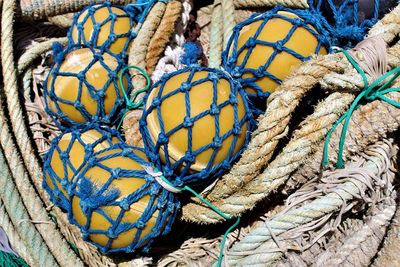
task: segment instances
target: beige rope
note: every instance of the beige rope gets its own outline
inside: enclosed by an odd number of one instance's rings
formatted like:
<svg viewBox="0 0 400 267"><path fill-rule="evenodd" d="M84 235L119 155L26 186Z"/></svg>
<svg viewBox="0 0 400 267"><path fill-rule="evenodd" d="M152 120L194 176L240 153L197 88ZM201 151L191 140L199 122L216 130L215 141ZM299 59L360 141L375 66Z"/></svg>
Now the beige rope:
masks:
<svg viewBox="0 0 400 267"><path fill-rule="evenodd" d="M400 255L399 251L400 233L400 207L398 207L397 211L392 221L392 223L386 237L382 248L379 252L377 257L372 266L375 267L391 267L400 266Z"/></svg>
<svg viewBox="0 0 400 267"><path fill-rule="evenodd" d="M67 28L71 26L73 21L72 15L71 17L70 14L66 14L68 15L60 15L48 18L49 22L50 22L55 25L62 28Z"/></svg>
<svg viewBox="0 0 400 267"><path fill-rule="evenodd" d="M308 194L311 201L304 204L304 200L300 200L296 202L298 206L290 206L279 214L270 219L261 227L255 229L248 235L239 242L235 244L228 253L227 260L230 265L249 265L256 264L265 266L269 266L282 256L283 251L277 249L277 244L270 238L273 232L281 241L288 240L300 235L301 232L308 231L310 223L314 222L317 228L316 220L321 219L325 216L329 216L334 212L339 212L337 221L340 222L342 214L352 209L356 203L374 203L375 199L380 196L380 191L390 185L392 181L387 178L393 178L393 174L388 177L388 172L392 172L390 168L390 159L397 153L389 143L379 143L371 147L363 156L364 160L359 164L352 164L348 165L347 169L339 170L327 173L323 177ZM265 226L269 225L269 230Z"/></svg>
<svg viewBox="0 0 400 267"><path fill-rule="evenodd" d="M235 19L235 9L234 4L232 0L221 0L221 4L223 19L223 50L226 47L230 37L231 37L233 28L236 24Z"/></svg>
<svg viewBox="0 0 400 267"><path fill-rule="evenodd" d="M18 13L26 20L38 20L43 19L47 17L51 17L68 13L78 11L86 6L94 3L95 2L101 2L103 1L83 0L20 0ZM129 3L135 2L135 0L107 0L114 4L125 5Z"/></svg>
<svg viewBox="0 0 400 267"><path fill-rule="evenodd" d="M9 239L11 245L14 250L31 266L37 266L40 264L32 258L32 252L30 246L26 246L25 242L23 241L14 227L4 207L4 205L0 197L0 226L3 228L7 235Z"/></svg>
<svg viewBox="0 0 400 267"><path fill-rule="evenodd" d="M66 45L68 41L68 38L64 37L62 38L54 38L40 43L27 50L18 60L17 66L18 70L19 73L23 73L27 67L31 65L34 60L38 58L41 54L51 50L52 46L54 42L58 42L62 44L62 45Z"/></svg>
<svg viewBox="0 0 400 267"><path fill-rule="evenodd" d="M129 65L133 65L145 69L146 67L146 57L147 49L151 41L151 40L160 24L166 9L166 4L162 2L157 2L153 7L150 12L133 42L131 42L129 50L129 56L128 61ZM135 75L132 80L132 83L134 87L132 93L146 86L146 82L145 78L141 75ZM144 98L144 94L139 94L137 100Z"/></svg>
<svg viewBox="0 0 400 267"><path fill-rule="evenodd" d="M277 5L282 5L287 7L296 8L308 8L309 6L307 2L307 0L232 0L232 2L234 2L236 8L256 8L273 7Z"/></svg>
<svg viewBox="0 0 400 267"><path fill-rule="evenodd" d="M337 54L324 57L318 57L303 64L291 74L288 78L268 99L268 107L265 115L260 117L258 121L258 127L252 135L251 141L238 163L235 164L229 173L223 176L216 184L212 191L206 195L207 199L219 208L223 205L228 206L230 211L223 210L229 214L237 214L237 211L233 211L231 204L225 202L230 195L232 200L236 198L235 202L239 203L241 199L240 195L244 192L239 190L249 183L254 180L253 189L258 183L256 178L270 160L279 140L286 136L293 112L298 105L305 94L314 87L323 76L330 72L343 72L348 63L341 62L342 55ZM192 203L183 207L183 216L185 220L201 221L211 223L221 219L213 212L202 206ZM236 205L235 209L237 208L242 209ZM250 192L244 194L248 196Z"/></svg>
<svg viewBox="0 0 400 267"><path fill-rule="evenodd" d="M214 7L212 15L211 24L210 40L209 63L209 67L214 68L219 68L221 64L221 58L223 47L223 11L221 5L221 0L215 0Z"/></svg>
<svg viewBox="0 0 400 267"><path fill-rule="evenodd" d="M156 67L157 63L160 59L163 54L166 47L169 41L175 30L175 27L181 16L182 8L182 3L179 1L170 1L167 5L162 19L149 44L147 50L145 62L146 62L146 69L149 76L151 76Z"/></svg>
<svg viewBox="0 0 400 267"><path fill-rule="evenodd" d="M378 250L381 243L384 238L386 230L394 214L396 207L394 200L390 198L376 208L371 217L366 220L363 226L359 231L355 232L351 235L347 236L342 240L343 244L339 246L320 254L315 260L314 266L349 266L347 267L356 266L369 266L373 258Z"/></svg>

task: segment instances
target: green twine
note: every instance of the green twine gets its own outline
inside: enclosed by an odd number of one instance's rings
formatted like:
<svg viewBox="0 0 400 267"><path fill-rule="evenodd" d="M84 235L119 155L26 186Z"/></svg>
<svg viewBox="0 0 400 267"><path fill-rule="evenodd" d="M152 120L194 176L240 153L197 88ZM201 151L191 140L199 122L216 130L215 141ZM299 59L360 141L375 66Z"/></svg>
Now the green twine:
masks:
<svg viewBox="0 0 400 267"><path fill-rule="evenodd" d="M336 165L336 167L340 169L344 168L343 155L344 145L349 124L353 112L363 105L378 99L386 102L400 109L400 103L394 101L384 96L388 93L393 92L400 92L400 88L388 88L390 84L392 84L395 79L400 76L400 67L395 68L377 79L370 86L367 77L365 73L358 64L346 50L341 50L350 62L362 77L365 85L365 87L356 98L346 113L342 116L339 119L328 133L325 142L324 146L322 167L326 167L329 163L328 155L329 143L331 136L337 127L344 121L339 144L338 159Z"/></svg>
<svg viewBox="0 0 400 267"><path fill-rule="evenodd" d="M119 83L120 87L122 90L124 97L126 101L126 111L123 116L116 129L120 129L121 126L126 115L129 111L143 107L143 99L136 101L136 97L137 98L139 94L146 92L150 86L151 83L150 78L145 70L137 66L131 65L132 66L127 66L122 69L119 74ZM135 69L139 71L141 75L145 77L146 81L146 86L134 92L131 96L131 98L129 98L126 92L125 88L123 84L123 74L129 69Z"/></svg>
<svg viewBox="0 0 400 267"><path fill-rule="evenodd" d="M3 252L5 251L0 251L0 266L13 267L29 267L28 265L22 258L15 255L11 253Z"/></svg>
<svg viewBox="0 0 400 267"><path fill-rule="evenodd" d="M178 187L174 186L171 182L162 175L158 176L166 183L170 186L177 190L182 191L187 191L191 193L215 212L220 216L225 219L228 220L232 219L232 218L224 213L207 200L205 199L195 191L193 189L186 185L183 187ZM240 217L239 217L232 226L228 228L223 237L221 244L220 251L217 263L217 267L219 267L222 265L223 253L223 249L224 249L228 234L231 232L239 225L240 221ZM156 172L160 172L156 169L155 170Z"/></svg>

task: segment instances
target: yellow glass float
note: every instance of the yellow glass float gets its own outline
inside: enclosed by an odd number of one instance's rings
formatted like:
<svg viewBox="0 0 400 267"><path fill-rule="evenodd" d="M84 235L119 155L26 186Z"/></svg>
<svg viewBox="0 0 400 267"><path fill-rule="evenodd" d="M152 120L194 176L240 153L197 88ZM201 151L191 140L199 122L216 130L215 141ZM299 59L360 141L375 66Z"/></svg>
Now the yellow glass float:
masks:
<svg viewBox="0 0 400 267"><path fill-rule="evenodd" d="M117 74L120 70L122 66L115 57L107 53L101 53L97 50L86 48L81 48L65 54L63 61L56 63L50 72L47 79L44 84L45 98L47 106L47 111L55 118L71 124L76 123L84 123L90 121L100 121L107 124L113 121L119 114L119 109L124 103L123 93L120 87ZM127 76L123 76L123 82L124 88L128 88L128 81Z"/></svg>
<svg viewBox="0 0 400 267"><path fill-rule="evenodd" d="M93 47L116 55L126 51L130 41L133 36L133 30L135 24L127 12L122 7L116 6L112 6L106 2L102 4L90 6L81 12L72 25L70 32L73 43L75 44Z"/></svg>
<svg viewBox="0 0 400 267"><path fill-rule="evenodd" d="M133 252L139 250L147 250L153 242L156 237L166 234L170 229L180 205L174 194L164 189L144 169L149 163L143 150L125 145L119 146L115 145L100 152L88 159L87 164L78 177L77 186L71 197L72 208L69 216L71 221L77 225L81 230L85 239L97 246L103 253L114 252Z"/></svg>
<svg viewBox="0 0 400 267"><path fill-rule="evenodd" d="M319 24L314 19L309 11L304 10L290 11L281 11L282 7L278 7L273 10L250 18L239 24L235 28L232 36L224 53L224 68L240 81L249 95L263 98L274 92L291 70L301 62L306 60L311 56L315 54L327 54L327 47L329 47L325 32Z"/></svg>
<svg viewBox="0 0 400 267"><path fill-rule="evenodd" d="M190 67L168 75L162 78L152 89L145 99L145 108L140 124L140 129L149 159L153 162L159 162L158 166L168 178L175 181L176 185L195 182L220 174L231 166L232 162L237 158L248 141L251 116L247 106L247 102L239 84L222 71L218 70L198 67Z"/></svg>
<svg viewBox="0 0 400 267"><path fill-rule="evenodd" d="M93 125L79 131L74 129L58 136L52 140L52 144L49 151L45 156L44 169L44 176L43 185L50 195L53 202L64 209L68 210L70 198L67 192L72 190L73 180L79 172L90 155L99 151L107 148L114 144L124 142L115 130L102 128L98 126Z"/></svg>

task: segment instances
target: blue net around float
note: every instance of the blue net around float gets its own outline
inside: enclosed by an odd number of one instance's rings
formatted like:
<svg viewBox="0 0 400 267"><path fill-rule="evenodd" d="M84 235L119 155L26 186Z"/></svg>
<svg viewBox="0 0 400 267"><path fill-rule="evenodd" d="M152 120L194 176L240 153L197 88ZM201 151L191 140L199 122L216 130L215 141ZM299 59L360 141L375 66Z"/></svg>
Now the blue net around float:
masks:
<svg viewBox="0 0 400 267"><path fill-rule="evenodd" d="M246 95L238 83L225 72L216 69L206 68L195 65L163 76L151 89L144 99L145 106L140 123L140 131L142 135L146 153L149 159L164 175L174 186L181 187L185 185L191 185L204 183L218 177L231 168L232 165L244 151L249 140L251 131L255 124L248 106ZM184 103L179 102L175 105L181 105L185 107L185 118L170 130L166 130L161 112L161 108L166 101L177 96L184 96ZM212 96L210 107L197 114L191 114L195 99L190 96L192 88L207 82L212 82ZM203 131L212 131L215 135L212 141L194 150L193 127L199 121L207 116L211 117L212 125ZM171 156L169 150L169 141L173 136L182 131L185 132L183 138L187 144L187 148L183 155L177 156ZM220 114L226 107L232 107L232 126L226 133L220 133ZM191 167L195 164L197 156L207 150L213 151L204 169L194 171ZM226 101L218 99L217 89L220 79L225 79L229 83L230 91L229 96ZM187 79L182 80L176 89L164 93L168 79L181 74L187 75ZM224 160L216 164L214 160L225 141L229 143L229 152ZM147 118L156 114L155 122L159 126L159 134L154 138L150 132ZM243 100L244 115L240 118L238 114L238 98ZM240 150L235 149L240 135L244 137L244 143ZM207 77L194 79L195 74L201 71L208 72ZM150 93L157 88L158 92L153 99L149 100ZM170 115L175 113L172 109ZM232 142L227 141L230 137Z"/></svg>
<svg viewBox="0 0 400 267"><path fill-rule="evenodd" d="M176 195L166 190L144 168L151 165L147 160L143 149L126 145L115 130L107 130L95 125L83 129L75 129L55 139L50 150L45 157L43 186L50 195L53 202L67 211L70 222L78 226L82 232L84 240L90 242L98 248L102 253L131 252L147 251L157 237L162 236L170 232L173 223L180 208L180 203ZM88 131L96 131L99 138L93 137L83 137L83 133ZM67 134L71 134L71 140L60 146L60 139ZM80 147L84 150L84 156L77 153ZM76 157L84 162L76 164ZM61 157L60 161L53 157ZM55 160L61 167L55 165Z"/></svg>
<svg viewBox="0 0 400 267"><path fill-rule="evenodd" d="M74 20L68 33L69 46L74 46L78 45L89 46L98 49L102 52L106 52L115 56L126 57L128 47L131 40L135 38L140 27L147 15L155 0L151 0L147 1L143 0L139 0L135 3L124 6L112 5L108 2L88 6L74 16Z"/></svg>
<svg viewBox="0 0 400 267"><path fill-rule="evenodd" d="M381 17L397 5L398 1L396 0L314 0L309 0L309 4L311 9L321 16L325 17L329 24L329 30L332 36L332 44L344 48L351 48L359 42L363 40L368 31L378 20Z"/></svg>
<svg viewBox="0 0 400 267"><path fill-rule="evenodd" d="M98 50L90 47L71 47L63 51L61 45L55 44L53 48L54 59L55 63L50 71L48 76L43 84L45 104L46 104L45 110L61 130L68 128L71 125L83 125L92 122L101 123L107 125L113 124L121 118L123 112L121 111L125 106L124 94L119 84L118 74L125 65L124 59L115 57L107 53L102 53ZM128 73L124 73L124 77L127 84L126 91L127 95L131 91L132 87ZM73 60L77 61L76 67L71 69L63 69L63 64L70 64ZM99 76L98 71L102 71L104 75ZM87 64L81 63L81 60L88 61ZM87 76L91 77L90 82ZM66 59L68 57L68 63Z"/></svg>
<svg viewBox="0 0 400 267"><path fill-rule="evenodd" d="M79 129L74 127L68 129L52 140L49 151L44 155L43 174L43 186L50 196L52 202L63 209L68 210L70 205L70 201L69 195L72 190L72 178L81 171L85 163L95 153L95 147L98 151L100 146L110 146L114 143L124 141L116 130L106 127L102 127L97 124L90 124Z"/></svg>
<svg viewBox="0 0 400 267"><path fill-rule="evenodd" d="M239 81L244 89L248 92L251 101L264 101L274 89L268 88L263 88L257 83L262 79L269 79L278 85L282 83L282 79L268 69L278 55L286 53L295 58L302 61L308 60L314 54L318 54L324 46L329 52L330 46L330 34L326 29L326 22L323 18L308 10L293 10L281 6L277 6L271 10L261 14L254 14L249 18L242 22L236 25L224 51L222 57L222 64L226 71ZM289 22L292 26L285 36L281 39L274 42L270 42L258 39L261 32L269 21L277 18ZM296 31L301 28L308 32L310 36L314 36L317 42L314 51L307 56L302 55L294 49L286 46ZM254 68L248 67L249 59L256 47L262 46L271 47L273 51L264 62L264 64ZM241 30L248 25L261 22L258 27L253 37L249 38L242 46L238 45L238 40L241 34ZM283 13L279 14L280 11L286 11L298 16L298 18L292 18L285 15ZM256 107L252 107L256 113L260 110ZM239 63L239 55L244 59ZM252 55L258 57L263 55Z"/></svg>

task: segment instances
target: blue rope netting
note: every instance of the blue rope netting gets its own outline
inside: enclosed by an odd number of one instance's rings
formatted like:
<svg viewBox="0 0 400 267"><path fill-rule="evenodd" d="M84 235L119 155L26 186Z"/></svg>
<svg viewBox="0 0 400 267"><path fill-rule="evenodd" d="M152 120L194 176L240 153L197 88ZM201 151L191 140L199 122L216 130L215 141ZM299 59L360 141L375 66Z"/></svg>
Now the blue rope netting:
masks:
<svg viewBox="0 0 400 267"><path fill-rule="evenodd" d="M235 81L226 73L220 70L195 66L191 67L167 74L162 77L160 81L153 85L152 90L158 89L158 94L152 99L151 103L147 103L150 95L151 91L145 96L144 100L145 106L139 127L144 141L146 154L151 162L155 165L174 186L179 187L189 184L200 183L210 178L216 178L226 171L229 170L233 163L241 154L244 150L250 138L250 133L254 125L253 119L248 107L246 95L243 90L240 90L240 85ZM166 133L161 112L161 107L166 100L179 94L184 94L185 103L177 103L177 105L185 105L186 115L184 121ZM200 113L193 116L191 114L191 108L194 104L190 98L190 92L193 87L207 82L212 82L213 98L210 108ZM193 126L201 119L211 115L215 128L215 136L212 142L201 147L193 151ZM168 149L169 138L183 129L187 129L187 149L185 154L180 158L175 158L171 161ZM232 128L224 134L220 134L220 121L219 117L222 110L228 106L233 107L233 123ZM197 172L192 172L191 167L195 162L198 155L208 149L212 149L212 154L205 168ZM218 83L222 78L229 82L230 90L229 99L221 103L218 103ZM147 124L147 118L154 112L156 112L156 119L160 127L160 132L154 143L152 139ZM184 73L188 73L188 78L179 85L179 87L167 93L164 93L167 81L175 76ZM233 135L233 137L227 157L220 163L214 164L214 160L220 148L225 140ZM242 132L242 128L246 123L245 142L242 148L234 154L234 150L239 136ZM245 113L243 117L239 119L238 112L238 98L243 98ZM195 80L194 75L200 71L205 71L209 73L205 78ZM160 157L162 153L165 163L161 162Z"/></svg>
<svg viewBox="0 0 400 267"><path fill-rule="evenodd" d="M363 40L369 29L378 21L379 17L388 11L390 7L394 7L397 1L391 0L371 0L367 1L351 0L309 0L309 4L311 9L320 16L324 16L328 22L328 29L331 33L332 37L332 44L335 46L339 46L345 48L351 48L359 42Z"/></svg>
<svg viewBox="0 0 400 267"><path fill-rule="evenodd" d="M100 144L107 144L111 146L115 141L124 142L117 130L102 126L94 123L80 128L72 127L62 133L52 140L49 151L44 155L43 174L43 187L48 193L52 202L63 209L68 210L70 203L67 192L71 192L72 190L70 178L81 171L85 163L94 153L94 148ZM84 149L84 153L82 156L82 163L76 166L72 163L73 157L78 157L78 155L72 155L71 150L78 148L75 146L79 146ZM56 157L60 159L60 164L62 161L63 169L62 173L57 174L52 165ZM92 134L92 138L84 140L82 134L90 130L97 132L96 137ZM66 146L65 149L60 148L60 140L70 140ZM68 134L68 139L66 138Z"/></svg>
<svg viewBox="0 0 400 267"><path fill-rule="evenodd" d="M64 51L59 44L54 44L53 49L54 59L55 63L43 84L44 89L45 109L50 116L60 129L66 129L61 123L66 123L70 125L86 124L92 122L102 123L107 125L112 124L119 120L121 116L120 110L124 107L125 103L123 93L119 87L118 78L118 73L125 65L124 59L120 58L116 58L111 55L107 58L114 58L117 63L116 68L112 68L105 62L104 57L105 54L100 51L90 47L71 47ZM64 73L60 69L66 56L70 53L82 48L90 50L92 58L88 65L78 72L69 71ZM78 83L78 88L67 88L75 93L77 98L73 101L64 98L56 94L56 80L67 77L70 81L72 76ZM100 63L102 68L106 70L108 74L107 80L101 88L97 88L87 81L87 73L96 63ZM82 95L84 85L89 94L90 100L86 99L87 105L91 105L90 101L98 105L95 114L90 113L85 105L82 104ZM74 109L83 117L85 121L79 122L75 121L65 114L60 106L61 103L65 108ZM105 112L105 104L106 98L108 91L114 91L116 99L114 104L109 112ZM132 87L130 81L129 75L127 72L125 76L128 83L127 93L129 93ZM51 110L50 104L54 110ZM90 56L86 54L85 57ZM104 79L104 77L99 78Z"/></svg>
<svg viewBox="0 0 400 267"><path fill-rule="evenodd" d="M256 93L249 93L250 100L261 99L265 99L270 95L268 88L261 88L257 82L261 79L267 77L280 85L283 81L268 70L268 69L278 54L285 52L298 59L303 61L308 60L311 56L305 57L294 50L284 46L292 37L295 32L298 28L303 28L313 35L318 42L315 51L316 55L322 47L330 49L330 37L329 33L325 28L325 21L315 17L314 13L307 10L293 10L280 6L276 6L275 8L262 14L255 14L244 21L236 25L225 49L222 56L222 64L226 71L230 73L236 79L240 82L243 88L249 88ZM268 22L275 17L287 21L293 25L287 34L284 38L275 42L269 42L257 39ZM246 67L248 60L256 46L265 46L273 48L273 52L264 64L255 69ZM238 42L241 30L248 25L255 23L261 21L254 36L246 41L244 45L239 47ZM286 11L293 13L300 18L290 18L277 12ZM239 66L238 59L243 52L245 55L243 61ZM246 78L243 76L250 73L250 77ZM309 26L311 25L316 29L313 29Z"/></svg>
<svg viewBox="0 0 400 267"><path fill-rule="evenodd" d="M101 4L87 6L80 12L75 15L73 22L68 33L69 46L73 47L78 45L89 46L98 49L102 52L106 52L114 56L118 56L125 58L127 54L127 49L131 40L136 37L138 29L145 19L152 5L156 1L152 0L138 0L136 3L124 6L111 5L108 1ZM116 30L115 27L116 22L126 20L124 19L129 19L130 28L126 31ZM125 40L122 51L116 51L111 46L119 39ZM99 10L107 10L109 14L107 17L96 20L96 16L95 12ZM103 42L99 41L99 34L105 34L109 37ZM77 33L77 39L73 38L74 33ZM109 25L109 31L106 33L104 32ZM85 25L87 27L92 29L85 29Z"/></svg>
<svg viewBox="0 0 400 267"><path fill-rule="evenodd" d="M67 211L70 222L78 226L82 232L84 240L92 243L103 253L124 252L128 253L142 251L147 252L155 238L169 233L172 225L180 208L180 203L176 195L166 190L150 175L142 167L135 169L134 164L138 163L141 167L150 166L143 149L129 146L124 143L116 130L105 129L93 124L84 129L71 129L72 138L67 150L61 150L58 144L63 135L54 139L50 150L45 157L44 172L44 177L49 176L53 184L59 184L63 188L55 187L51 189L44 178L43 186L50 195L53 202ZM83 164L74 167L71 162L71 157L76 156L70 154L74 141L79 142L84 148L85 153ZM55 151L63 158L64 177L59 177L50 165ZM124 195L115 186L124 180L128 183L137 183L140 179L143 183L130 193ZM101 138L89 144L82 139L83 130L95 129L101 134ZM132 167L126 168L121 167L115 168L109 162L113 159L123 162L132 161ZM78 211L72 207L74 200L79 201L79 206L86 223L81 224L77 218ZM113 246L113 241L121 242L120 237L126 233L130 235L128 244L123 246L119 245ZM93 220L108 221L109 227L103 224L99 227L107 229L96 229L93 225ZM92 240L94 236L104 235L107 239L106 243ZM99 144L103 142L109 143L109 147L103 147L99 150L93 149ZM146 228L151 219L155 225L150 230ZM68 179L68 168L72 169L73 175L72 179ZM131 220L132 212L139 215L137 220ZM108 174L105 180L99 183L99 179L104 179L104 171ZM135 210L145 205L143 212ZM95 168L102 171L92 175ZM115 209L110 214L109 208ZM117 138L117 141L112 141L112 138ZM95 212L96 220L92 217ZM99 178L95 175L103 175Z"/></svg>

